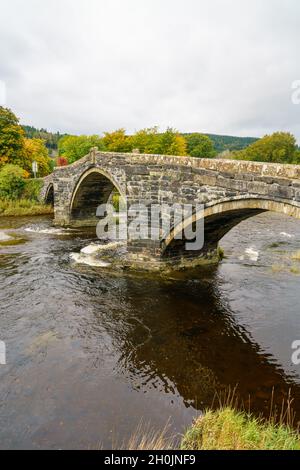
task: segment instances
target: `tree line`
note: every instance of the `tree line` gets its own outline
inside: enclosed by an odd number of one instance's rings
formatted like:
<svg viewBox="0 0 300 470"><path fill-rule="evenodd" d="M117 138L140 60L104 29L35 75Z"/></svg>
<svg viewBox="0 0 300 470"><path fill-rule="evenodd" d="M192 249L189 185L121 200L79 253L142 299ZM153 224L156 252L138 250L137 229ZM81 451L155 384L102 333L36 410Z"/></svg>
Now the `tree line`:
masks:
<svg viewBox="0 0 300 470"><path fill-rule="evenodd" d="M125 129L119 129L112 132L105 132L102 136L98 135L66 135L49 133L44 129L38 130L30 126L21 126L18 119L10 109L0 107L0 170L7 164L16 165L22 169L27 177L32 175L32 162L37 161L39 169L39 176L43 177L50 173L55 165L59 166L73 163L87 154L92 147L98 147L99 151L118 152L132 152L137 151L142 153L168 155L189 156L203 158L213 158L217 156L230 159L300 164L300 151L293 135L286 132L277 132L259 139L227 137L227 147L225 147L226 136L207 135L199 133L181 134L171 127L162 132L156 127L148 128L139 130L132 135L127 134ZM219 147L228 149L223 156L218 153L216 139L219 138ZM49 150L57 149L57 159L49 158Z"/></svg>
<svg viewBox="0 0 300 470"><path fill-rule="evenodd" d="M234 150L228 150L221 154L218 154L211 139L206 135L195 133L183 136L173 129L169 127L165 132L160 133L158 127L140 130L133 135L126 135L124 128L110 133L105 133L103 137L97 136L65 136L60 139L58 143L58 149L64 164L68 163L72 163L86 155L91 147L98 147L100 150L114 152L133 152L136 150L141 153L186 156L190 156L200 158L215 158L215 157L240 160L245 160L278 163L300 164L300 151L295 138L291 133L285 132L276 132L271 135L267 135L260 139L251 139L250 145Z"/></svg>

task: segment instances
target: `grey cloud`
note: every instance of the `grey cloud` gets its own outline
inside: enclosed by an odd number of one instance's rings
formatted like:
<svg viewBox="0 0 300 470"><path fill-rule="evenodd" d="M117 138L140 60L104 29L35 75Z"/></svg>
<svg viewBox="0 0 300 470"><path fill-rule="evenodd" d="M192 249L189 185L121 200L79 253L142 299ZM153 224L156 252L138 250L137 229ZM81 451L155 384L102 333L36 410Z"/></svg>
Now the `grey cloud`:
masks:
<svg viewBox="0 0 300 470"><path fill-rule="evenodd" d="M60 0L11 0L7 2L1 0L0 58L0 80L6 81L8 104L26 123L63 132L84 133L98 133L124 126L130 132L143 127L155 125L175 127L182 131L200 131L244 135L260 135L277 130L291 130L300 141L300 107L291 103L291 83L300 77L298 61L298 48L300 41L298 22L300 7L298 0L229 0L225 1L173 0Z"/></svg>

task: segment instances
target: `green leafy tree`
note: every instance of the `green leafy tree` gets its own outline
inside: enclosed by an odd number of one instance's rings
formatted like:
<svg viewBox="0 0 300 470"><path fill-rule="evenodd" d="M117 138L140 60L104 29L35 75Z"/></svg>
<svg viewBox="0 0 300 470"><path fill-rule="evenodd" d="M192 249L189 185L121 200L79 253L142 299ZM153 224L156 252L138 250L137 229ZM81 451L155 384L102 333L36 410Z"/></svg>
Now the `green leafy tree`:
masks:
<svg viewBox="0 0 300 470"><path fill-rule="evenodd" d="M147 154L154 154L158 152L159 139L160 137L158 131L158 127L149 128L143 129L135 133L134 135L130 137L131 147L133 149L139 149L140 153Z"/></svg>
<svg viewBox="0 0 300 470"><path fill-rule="evenodd" d="M11 110L0 106L0 167L7 163L15 164L19 164L22 160L24 156L24 132L19 124L19 120Z"/></svg>
<svg viewBox="0 0 300 470"><path fill-rule="evenodd" d="M297 149L294 156L292 163L295 164L300 164L300 150L298 149Z"/></svg>
<svg viewBox="0 0 300 470"><path fill-rule="evenodd" d="M171 128L167 128L165 132L159 135L158 144L155 154L156 153L163 155L175 155L182 156L187 155L187 147L185 138L180 135L177 131Z"/></svg>
<svg viewBox="0 0 300 470"><path fill-rule="evenodd" d="M26 172L20 167L16 165L8 164L4 165L0 171L0 198L16 199L20 197L25 186L25 181L24 176L26 176Z"/></svg>
<svg viewBox="0 0 300 470"><path fill-rule="evenodd" d="M97 147L101 150L105 150L105 146L102 139L96 135L88 136L82 135L80 136L65 136L60 139L58 143L59 154L68 160L70 164L78 160L87 155L92 147Z"/></svg>
<svg viewBox="0 0 300 470"><path fill-rule="evenodd" d="M292 134L283 132L277 132L273 134L265 136L261 139L255 142L245 149L235 153L235 158L245 160L267 162L290 163L297 163L298 157L298 150L295 137Z"/></svg>
<svg viewBox="0 0 300 470"><path fill-rule="evenodd" d="M216 156L216 152L214 148L214 145L212 141L208 136L197 133L193 133L195 134L190 134L186 137L188 154L193 157L212 158Z"/></svg>

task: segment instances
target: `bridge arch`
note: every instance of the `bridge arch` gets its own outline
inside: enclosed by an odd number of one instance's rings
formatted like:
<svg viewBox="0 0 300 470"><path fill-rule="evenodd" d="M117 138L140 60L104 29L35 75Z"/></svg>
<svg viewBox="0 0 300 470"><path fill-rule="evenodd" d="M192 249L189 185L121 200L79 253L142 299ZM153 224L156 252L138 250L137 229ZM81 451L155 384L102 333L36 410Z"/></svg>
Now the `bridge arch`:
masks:
<svg viewBox="0 0 300 470"><path fill-rule="evenodd" d="M74 186L69 209L71 221L75 222L78 221L84 222L88 225L93 225L97 222L96 213L98 206L103 203L107 203L110 197L115 190L122 197L124 197L124 192L121 187L121 186L111 174L105 170L93 167L84 172L76 182Z"/></svg>
<svg viewBox="0 0 300 470"><path fill-rule="evenodd" d="M54 187L53 183L50 183L48 186L46 191L44 200L46 204L54 206Z"/></svg>
<svg viewBox="0 0 300 470"><path fill-rule="evenodd" d="M184 256L189 257L195 257L199 255L196 251L192 252L186 252L185 247L186 240L176 240L176 235L180 234L188 227L195 224L200 219L204 218L204 248L200 251L204 254L215 251L219 242L229 231L241 222L263 212L271 211L294 217L300 219L300 204L277 200L244 197L246 198L236 198L229 200L224 200L212 203L206 206L203 211L194 214L172 229L168 235L161 243L162 255L168 257Z"/></svg>

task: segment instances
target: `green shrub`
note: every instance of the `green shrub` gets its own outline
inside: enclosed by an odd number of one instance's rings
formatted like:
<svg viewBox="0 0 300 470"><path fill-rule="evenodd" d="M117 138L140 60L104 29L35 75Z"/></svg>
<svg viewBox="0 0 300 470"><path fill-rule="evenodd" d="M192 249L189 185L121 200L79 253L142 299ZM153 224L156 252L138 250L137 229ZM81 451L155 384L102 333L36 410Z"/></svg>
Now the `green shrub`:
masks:
<svg viewBox="0 0 300 470"><path fill-rule="evenodd" d="M30 179L25 181L25 185L23 190L22 193L22 198L37 201L39 200L39 195L43 185L42 181L38 179Z"/></svg>
<svg viewBox="0 0 300 470"><path fill-rule="evenodd" d="M112 203L115 211L118 212L119 212L120 208L120 196L118 192L114 192L113 196L112 197Z"/></svg>
<svg viewBox="0 0 300 470"><path fill-rule="evenodd" d="M24 189L25 185L24 174L24 170L20 167L16 165L7 164L1 169L0 174L0 198L18 199L21 195Z"/></svg>

